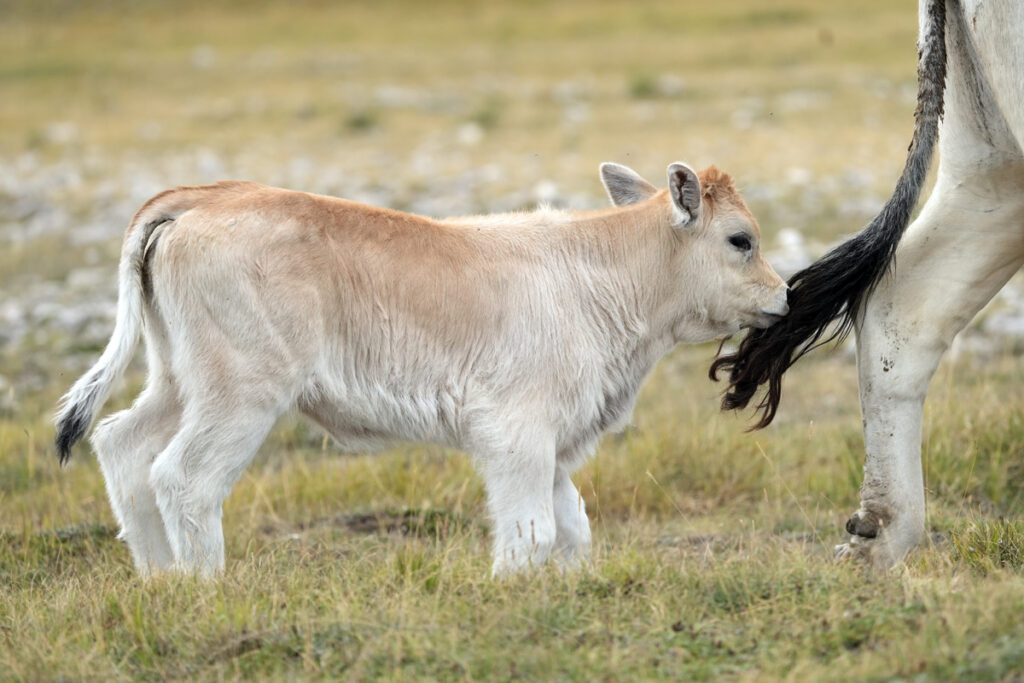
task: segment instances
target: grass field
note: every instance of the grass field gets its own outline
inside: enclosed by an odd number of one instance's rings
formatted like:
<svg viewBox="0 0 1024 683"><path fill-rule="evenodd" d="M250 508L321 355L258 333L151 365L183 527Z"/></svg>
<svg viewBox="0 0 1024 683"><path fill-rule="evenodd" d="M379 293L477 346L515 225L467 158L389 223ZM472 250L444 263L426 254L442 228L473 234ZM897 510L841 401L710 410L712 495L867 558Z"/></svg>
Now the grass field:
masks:
<svg viewBox="0 0 1024 683"><path fill-rule="evenodd" d="M884 576L830 561L845 520L857 505L863 455L853 356L845 349L816 354L791 371L780 417L766 432L744 433L745 417L718 413L718 387L705 379L714 346L680 348L658 366L640 396L632 428L605 439L598 455L574 477L593 519L594 565L569 575L547 570L505 581L491 581L482 485L465 455L412 445L375 456L337 454L317 429L295 417L282 420L225 505L228 570L213 583L184 578L139 581L113 524L97 463L84 445L64 471L54 457L50 419L57 397L94 361L111 330L119 236L139 203L166 186L240 177L437 215L529 208L542 199L558 206L593 207L605 202L595 169L602 160L626 162L659 184L668 162L715 163L734 174L772 247L783 227L801 231L810 252L862 226L881 205L900 169L912 126L917 3L722 0L718 2L302 2L92 2L0 1L0 679L53 680L175 679L703 680L712 679L869 680L1015 680L1024 675L1024 524L1019 517L1024 491L1024 345L1018 338L989 338L982 320L935 376L928 404L924 452L931 542ZM141 357L107 411L129 406L144 377Z"/></svg>

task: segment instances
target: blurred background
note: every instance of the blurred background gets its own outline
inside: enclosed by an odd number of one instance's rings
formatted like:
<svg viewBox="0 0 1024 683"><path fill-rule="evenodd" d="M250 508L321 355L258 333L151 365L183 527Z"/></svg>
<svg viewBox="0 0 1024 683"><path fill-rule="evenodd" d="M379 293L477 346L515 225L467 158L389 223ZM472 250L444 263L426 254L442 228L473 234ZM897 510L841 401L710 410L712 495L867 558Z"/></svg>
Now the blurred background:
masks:
<svg viewBox="0 0 1024 683"><path fill-rule="evenodd" d="M62 480L52 461L50 416L56 399L98 355L112 331L120 238L132 214L148 197L170 186L237 178L342 197L434 216L530 209L540 201L557 207L592 208L607 203L596 170L601 161L625 162L660 186L668 163L680 159L700 168L715 163L732 174L762 227L769 259L787 276L866 223L882 205L901 169L914 122L916 2L794 0L766 3L759 0L607 2L594 0L298 2L176 0L0 0L0 456L0 483L9 504L35 523L49 517L31 498L39 486L87 486L94 498L75 494L74 518L108 518L97 471ZM646 391L636 422L670 443L680 440L679 431L713 430L692 446L689 464L739 446L743 419L716 415L719 387L703 378L714 347L679 350ZM859 431L853 363L847 355L818 354L792 379L779 421L803 439L807 423L835 421L849 459L836 489L852 501L859 483ZM1024 346L1024 298L1019 277L959 342L976 359L1012 364ZM265 449L322 448L320 432L287 420ZM108 409L127 405L143 377L141 359ZM704 478L703 491L721 487L730 466L708 462L724 471ZM757 498L763 483L757 474L739 489Z"/></svg>

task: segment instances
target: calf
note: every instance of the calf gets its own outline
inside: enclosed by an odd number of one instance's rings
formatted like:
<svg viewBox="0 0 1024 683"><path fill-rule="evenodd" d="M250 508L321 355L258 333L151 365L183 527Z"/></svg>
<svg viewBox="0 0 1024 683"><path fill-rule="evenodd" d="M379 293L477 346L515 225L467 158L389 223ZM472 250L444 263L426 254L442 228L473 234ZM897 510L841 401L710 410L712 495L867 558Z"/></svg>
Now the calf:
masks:
<svg viewBox="0 0 1024 683"><path fill-rule="evenodd" d="M169 190L143 205L126 232L120 261L118 310L113 336L100 359L65 395L57 419L57 451L62 463L93 421L132 357L140 332L146 337L149 371L146 387L131 408L103 419L92 438L116 517L141 574L165 568L210 575L224 566L221 504L279 416L294 407L320 424L346 449L369 450L399 441L430 442L469 451L485 482L493 528L493 572L499 574L543 562L552 553L570 565L585 557L590 541L589 521L570 475L594 450L601 435L627 421L639 387L654 363L678 342L700 342L773 323L787 312L787 287L759 253L759 229L727 175L712 167L699 174L683 163L668 166L668 189L660 191L626 167L604 163L600 173L615 207L587 212L553 211L435 220L338 199L237 182Z"/></svg>

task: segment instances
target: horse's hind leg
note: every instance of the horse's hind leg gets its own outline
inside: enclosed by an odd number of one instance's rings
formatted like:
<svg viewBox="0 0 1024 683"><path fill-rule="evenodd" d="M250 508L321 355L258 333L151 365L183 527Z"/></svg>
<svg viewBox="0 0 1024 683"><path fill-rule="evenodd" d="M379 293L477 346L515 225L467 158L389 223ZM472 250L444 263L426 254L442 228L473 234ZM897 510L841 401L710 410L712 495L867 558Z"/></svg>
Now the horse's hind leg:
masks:
<svg viewBox="0 0 1024 683"><path fill-rule="evenodd" d="M923 406L932 375L952 340L1024 262L1024 201L1015 187L1008 188L1000 182L1001 174L977 175L952 183L942 174L936 191L899 246L893 274L883 280L865 307L858 331L857 348L866 455L860 507L846 524L851 541L836 548L839 555L861 556L879 567L893 566L922 539L925 531L925 496L921 457Z"/></svg>

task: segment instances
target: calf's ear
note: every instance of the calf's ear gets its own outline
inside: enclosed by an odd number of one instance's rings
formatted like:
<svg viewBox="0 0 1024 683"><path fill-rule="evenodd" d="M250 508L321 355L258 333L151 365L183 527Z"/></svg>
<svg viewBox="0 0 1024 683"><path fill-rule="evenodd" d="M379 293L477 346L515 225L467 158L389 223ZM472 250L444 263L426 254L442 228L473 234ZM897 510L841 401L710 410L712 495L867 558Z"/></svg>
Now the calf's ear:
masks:
<svg viewBox="0 0 1024 683"><path fill-rule="evenodd" d="M614 206L623 206L637 203L645 200L654 195L657 191L655 187L630 168L616 163L607 162L600 165L600 175L605 188Z"/></svg>
<svg viewBox="0 0 1024 683"><path fill-rule="evenodd" d="M688 227L694 225L699 218L702 192L700 181L695 171L689 166L679 161L669 165L667 171L668 177L669 193L672 200L674 217L674 224L678 227Z"/></svg>

